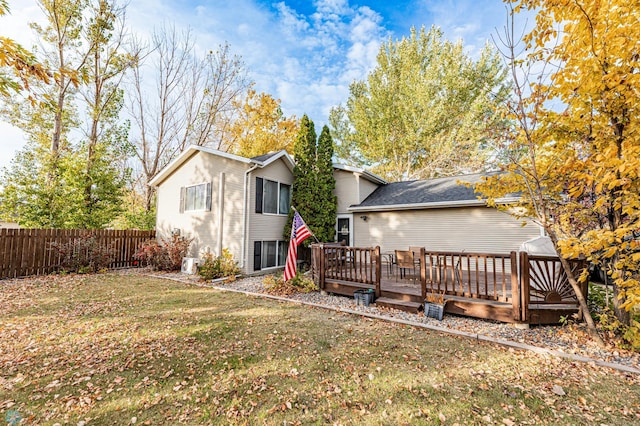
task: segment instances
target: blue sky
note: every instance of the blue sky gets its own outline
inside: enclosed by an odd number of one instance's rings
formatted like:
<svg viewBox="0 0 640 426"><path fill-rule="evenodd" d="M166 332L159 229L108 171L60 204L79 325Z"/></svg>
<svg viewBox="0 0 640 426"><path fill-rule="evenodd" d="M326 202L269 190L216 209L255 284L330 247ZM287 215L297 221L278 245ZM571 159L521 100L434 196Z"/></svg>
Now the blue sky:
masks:
<svg viewBox="0 0 640 426"><path fill-rule="evenodd" d="M500 0L402 0L398 1L358 0L273 1L269 0L128 0L127 16L129 27L143 37L148 36L156 24L173 23L178 28L192 28L199 51L204 53L228 41L232 52L241 56L258 90L269 93L280 100L284 113L300 117L306 113L319 127L326 122L330 108L346 101L348 94L348 85L355 79L363 79L374 65L380 43L390 37L395 39L408 35L411 27L438 25L443 29L445 37L451 40L462 39L470 55L479 51L496 30L503 27L506 19L505 7ZM9 0L11 15L0 18L0 35L11 37L29 47L35 42L26 23L43 20L35 0ZM20 132L8 125L0 123L0 131L4 136L0 142L0 166L8 165L16 150L25 144Z"/></svg>

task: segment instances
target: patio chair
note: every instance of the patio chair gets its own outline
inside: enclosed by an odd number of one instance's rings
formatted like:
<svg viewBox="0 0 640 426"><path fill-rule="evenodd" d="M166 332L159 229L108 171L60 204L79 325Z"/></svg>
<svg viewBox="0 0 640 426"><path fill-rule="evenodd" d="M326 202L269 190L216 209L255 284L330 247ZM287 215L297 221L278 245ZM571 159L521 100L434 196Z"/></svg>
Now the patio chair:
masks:
<svg viewBox="0 0 640 426"><path fill-rule="evenodd" d="M422 247L414 246L410 246L409 249L409 251L413 253L414 261L414 262L419 270L419 265L421 260L420 258L420 254Z"/></svg>
<svg viewBox="0 0 640 426"><path fill-rule="evenodd" d="M417 246L410 246L409 249L409 251L413 252L414 256L419 256L420 252L422 248Z"/></svg>
<svg viewBox="0 0 640 426"><path fill-rule="evenodd" d="M412 251L408 251L396 250L395 255L396 266L400 272L396 275L396 282L398 279L398 275L399 275L401 279L405 277L408 270L412 271L412 277L415 282L416 275L416 265L414 259L414 254Z"/></svg>

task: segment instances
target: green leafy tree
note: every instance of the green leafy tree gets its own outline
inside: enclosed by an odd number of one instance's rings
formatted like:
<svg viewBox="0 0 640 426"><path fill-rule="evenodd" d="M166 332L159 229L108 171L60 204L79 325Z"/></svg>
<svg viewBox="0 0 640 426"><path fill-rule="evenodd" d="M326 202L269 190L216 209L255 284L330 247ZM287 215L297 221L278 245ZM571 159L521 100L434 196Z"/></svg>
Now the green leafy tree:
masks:
<svg viewBox="0 0 640 426"><path fill-rule="evenodd" d="M337 156L357 165L368 165L377 173L390 180L401 180L451 175L480 170L487 159L487 142L504 123L495 108L507 95L506 70L499 55L487 45L475 61L465 54L462 42L453 43L444 39L440 29L433 27L429 31L412 29L409 37L396 41L390 39L380 47L376 67L368 76L366 81L356 81L350 85L350 96L345 106L339 106L331 111L330 118Z"/></svg>
<svg viewBox="0 0 640 426"><path fill-rule="evenodd" d="M123 44L127 41L124 22L124 9L112 2L100 1L89 5L90 13L83 35L89 48L87 66L82 68L83 79L88 83L80 90L87 112L87 129L79 151L85 161L85 169L82 175L83 185L83 206L79 226L90 228L99 228L110 222L121 212L124 187L129 177L129 171L122 172L124 160L128 154L134 152L128 142L129 123L119 123L119 115L124 103L124 93L121 84L127 70L137 62L137 54L124 51Z"/></svg>
<svg viewBox="0 0 640 426"><path fill-rule="evenodd" d="M119 113L123 104L123 91L118 87L125 72L135 58L124 52L123 45L125 39L124 10L113 2L97 0L64 0L60 1L40 0L40 6L47 20L47 26L31 25L42 41L42 50L36 54L48 69L56 70L52 85L37 84L32 85L39 102L25 104L19 96L9 102L4 116L25 132L30 140L2 176L3 195L0 214L18 221L23 226L70 228L100 228L109 224L119 212L122 201L122 191L127 175L122 166L127 150L128 124L119 123Z"/></svg>
<svg viewBox="0 0 640 426"><path fill-rule="evenodd" d="M28 141L24 148L17 153L9 168L5 168L0 179L3 189L0 195L0 215L5 220L17 221L22 227L41 228L75 228L73 218L77 215L76 206L82 205L82 191L78 185L68 184L77 182L77 177L82 171L82 162L65 144L61 145L55 160L51 154L48 137L39 140L33 139Z"/></svg>

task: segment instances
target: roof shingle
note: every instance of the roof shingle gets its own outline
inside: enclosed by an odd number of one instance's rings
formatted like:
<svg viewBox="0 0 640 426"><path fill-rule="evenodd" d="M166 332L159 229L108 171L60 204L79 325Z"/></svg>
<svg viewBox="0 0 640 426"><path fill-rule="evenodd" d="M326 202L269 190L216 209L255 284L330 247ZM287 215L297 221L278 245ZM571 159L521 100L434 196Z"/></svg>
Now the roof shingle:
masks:
<svg viewBox="0 0 640 426"><path fill-rule="evenodd" d="M361 203L351 207L377 207L399 205L476 201L478 195L474 189L474 184L478 183L483 176L489 176L493 173L486 174L476 174L421 180L389 183L379 187ZM470 187L465 186L463 182L470 183Z"/></svg>

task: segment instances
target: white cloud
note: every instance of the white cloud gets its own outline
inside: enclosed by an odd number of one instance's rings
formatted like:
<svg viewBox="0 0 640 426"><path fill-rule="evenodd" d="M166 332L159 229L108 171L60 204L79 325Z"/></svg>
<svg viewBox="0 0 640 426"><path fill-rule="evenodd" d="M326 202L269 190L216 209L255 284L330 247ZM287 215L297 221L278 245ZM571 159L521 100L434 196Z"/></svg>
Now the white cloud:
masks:
<svg viewBox="0 0 640 426"><path fill-rule="evenodd" d="M405 28L405 34L393 34L394 39L408 34L409 23L418 20L427 27L434 23L442 27L447 38L462 37L473 50L480 49L495 26L501 26L504 21L504 6L498 1L490 3L467 0L426 0L404 1L392 7L385 3L363 0L317 0L305 3L288 0L188 0L177 2L173 0L136 0L128 2L127 17L130 28L142 37L149 37L155 27L165 24L172 24L179 29L191 28L196 39L197 51L201 53L216 49L219 45L228 42L232 53L241 56L256 84L256 90L266 92L281 100L284 113L300 116L306 112L320 127L327 120L330 107L346 102L349 84L356 79L364 79L375 64L380 45L391 34L388 29L391 24L375 8L378 3L388 11L407 10L400 22L392 23L396 28ZM42 19L36 0L10 0L13 12L11 16L0 18L0 34L15 38L34 41L26 22ZM8 145L21 147L24 143L21 139L12 136L9 143L6 137L0 144L0 164L13 154ZM0 124L0 131L7 126Z"/></svg>

